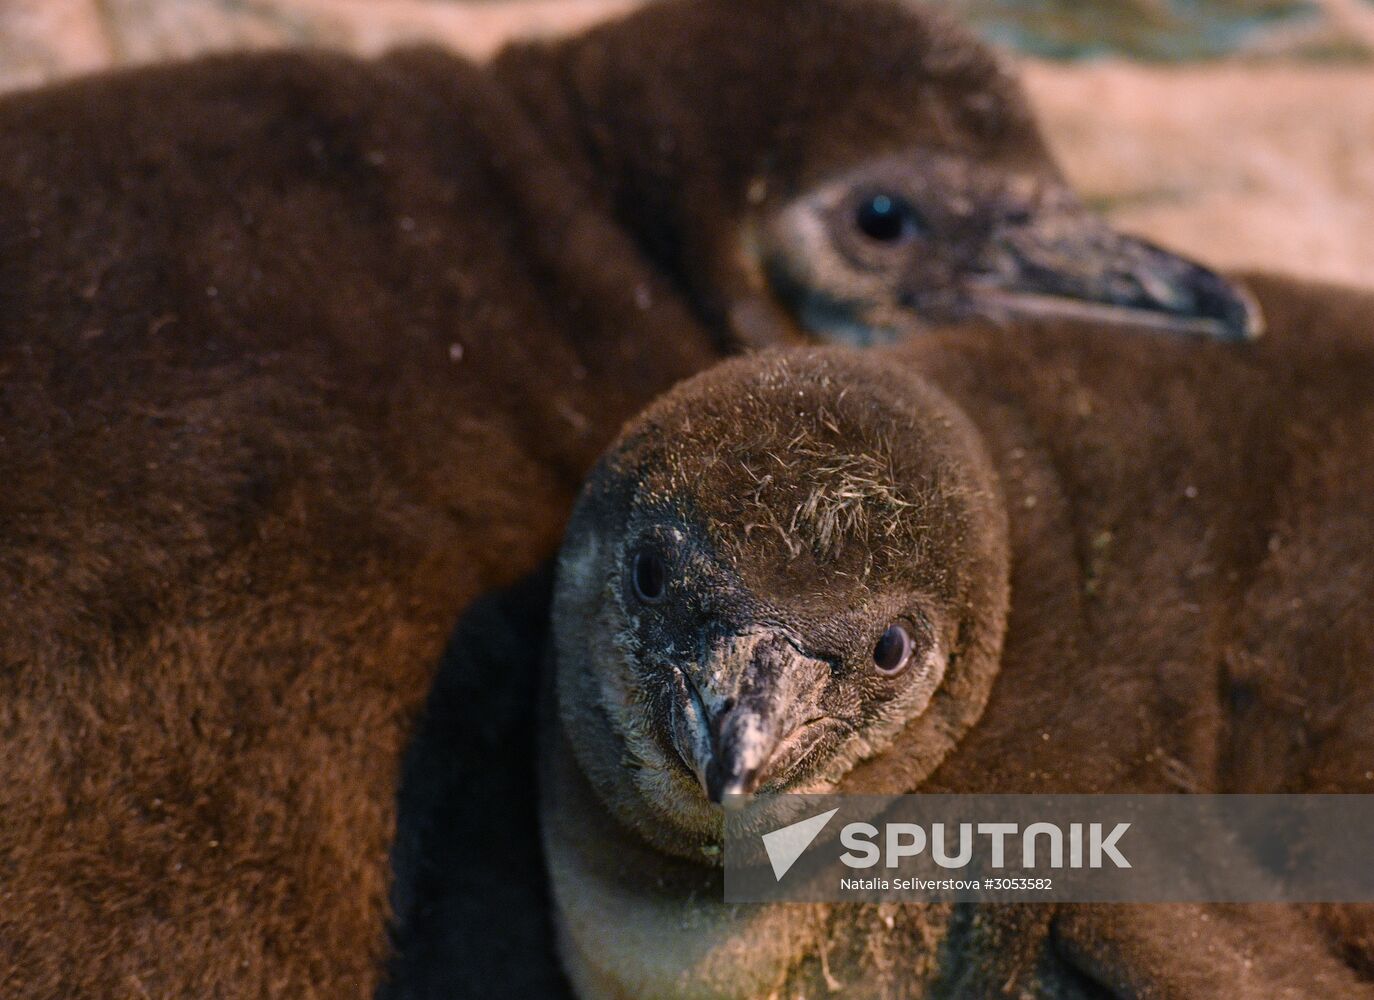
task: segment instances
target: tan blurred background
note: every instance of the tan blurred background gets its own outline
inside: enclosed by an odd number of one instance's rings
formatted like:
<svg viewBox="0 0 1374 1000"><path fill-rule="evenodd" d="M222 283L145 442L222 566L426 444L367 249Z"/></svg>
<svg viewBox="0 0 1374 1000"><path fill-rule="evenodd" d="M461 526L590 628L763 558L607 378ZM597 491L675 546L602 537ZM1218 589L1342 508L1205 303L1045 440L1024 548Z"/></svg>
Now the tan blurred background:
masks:
<svg viewBox="0 0 1374 1000"><path fill-rule="evenodd" d="M1096 0L945 0L945 4L1014 55L1062 162L1085 196L1127 228L1222 266L1273 268L1374 287L1374 4L1366 0ZM208 50L311 43L371 54L403 42L431 41L483 59L511 37L565 33L630 10L643 0L50 0L0 0L0 88L16 89L116 65L185 57Z"/></svg>

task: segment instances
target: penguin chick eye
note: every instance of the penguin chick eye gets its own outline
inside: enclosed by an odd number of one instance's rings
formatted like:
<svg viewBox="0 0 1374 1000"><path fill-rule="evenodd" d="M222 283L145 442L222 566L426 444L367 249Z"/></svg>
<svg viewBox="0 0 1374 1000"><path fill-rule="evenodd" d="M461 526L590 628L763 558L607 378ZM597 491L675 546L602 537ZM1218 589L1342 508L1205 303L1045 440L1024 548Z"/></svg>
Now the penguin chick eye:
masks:
<svg viewBox="0 0 1374 1000"><path fill-rule="evenodd" d="M891 676L902 672L910 662L913 648L913 640L908 630L900 623L894 622L888 626L875 645L873 651L873 661L879 673Z"/></svg>
<svg viewBox="0 0 1374 1000"><path fill-rule="evenodd" d="M641 603L653 605L662 602L666 589L667 568L663 556L657 551L651 548L640 548L632 555L629 570L630 584L634 595Z"/></svg>
<svg viewBox="0 0 1374 1000"><path fill-rule="evenodd" d="M885 193L876 193L861 199L855 211L854 222L859 231L871 240L879 243L890 244L904 243L918 233L922 227L920 216L914 206L902 196Z"/></svg>

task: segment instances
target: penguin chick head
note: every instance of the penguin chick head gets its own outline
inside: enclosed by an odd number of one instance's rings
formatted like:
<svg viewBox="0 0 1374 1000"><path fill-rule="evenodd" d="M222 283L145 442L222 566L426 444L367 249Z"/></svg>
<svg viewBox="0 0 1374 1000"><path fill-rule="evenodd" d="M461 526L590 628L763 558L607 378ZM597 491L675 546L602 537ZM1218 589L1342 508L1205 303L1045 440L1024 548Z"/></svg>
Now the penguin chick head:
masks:
<svg viewBox="0 0 1374 1000"><path fill-rule="evenodd" d="M1260 328L1259 311L1246 291L1208 269L1112 229L1072 193L1055 164L1018 82L987 47L936 8L896 0L666 0L557 47L511 51L497 67L572 162L583 161L588 186L605 190L620 221L685 289L704 316L746 347L813 338L869 345L968 317L1067 316L1232 339L1252 337Z"/></svg>
<svg viewBox="0 0 1374 1000"><path fill-rule="evenodd" d="M994 477L973 427L952 403L920 379L854 353L829 350L757 356L723 365L680 386L635 420L592 474L570 523L560 563L555 616L558 703L564 730L583 771L613 812L661 849L690 854L718 833L721 806L758 791L906 791L926 776L981 711L995 669L1007 605L1006 522Z"/></svg>

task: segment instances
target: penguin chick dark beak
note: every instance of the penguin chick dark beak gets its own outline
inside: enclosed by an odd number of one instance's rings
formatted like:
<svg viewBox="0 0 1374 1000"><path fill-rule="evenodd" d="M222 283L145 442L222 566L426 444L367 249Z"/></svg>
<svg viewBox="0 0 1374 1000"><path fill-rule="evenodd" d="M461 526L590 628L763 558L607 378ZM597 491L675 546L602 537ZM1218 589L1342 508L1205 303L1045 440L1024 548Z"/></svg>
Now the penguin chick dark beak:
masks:
<svg viewBox="0 0 1374 1000"><path fill-rule="evenodd" d="M1261 335L1264 323L1257 302L1243 286L1183 257L1142 240L1115 231L1064 189L1058 197L1039 197L1034 206L1013 206L994 221L984 250L966 276L964 290L973 311L996 318L1031 317L1066 318L1136 326L1227 341L1249 341Z"/></svg>
<svg viewBox="0 0 1374 1000"><path fill-rule="evenodd" d="M769 778L792 768L817 741L798 737L822 728L821 696L830 672L828 663L805 655L786 637L766 629L731 635L713 645L704 662L675 670L670 741L689 770L694 774L710 802L729 805L754 792Z"/></svg>

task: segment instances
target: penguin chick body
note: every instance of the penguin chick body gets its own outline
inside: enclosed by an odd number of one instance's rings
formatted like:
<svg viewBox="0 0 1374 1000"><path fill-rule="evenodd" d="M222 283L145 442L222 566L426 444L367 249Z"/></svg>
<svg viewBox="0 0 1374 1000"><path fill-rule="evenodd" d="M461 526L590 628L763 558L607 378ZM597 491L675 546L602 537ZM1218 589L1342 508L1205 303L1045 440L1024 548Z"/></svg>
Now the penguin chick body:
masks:
<svg viewBox="0 0 1374 1000"><path fill-rule="evenodd" d="M544 831L564 957L581 997L811 995L837 983L858 996L1369 996L1368 907L1079 906L963 907L726 906L720 903L718 802L729 792L974 793L1367 792L1374 651L1374 339L1368 335L1371 296L1266 279L1257 284L1288 324L1251 347L1117 340L1081 323L1028 324L1014 339L981 327L947 331L884 350L771 353L727 363L675 389L631 423L591 476L570 522L555 593L551 724L544 751Z"/></svg>

